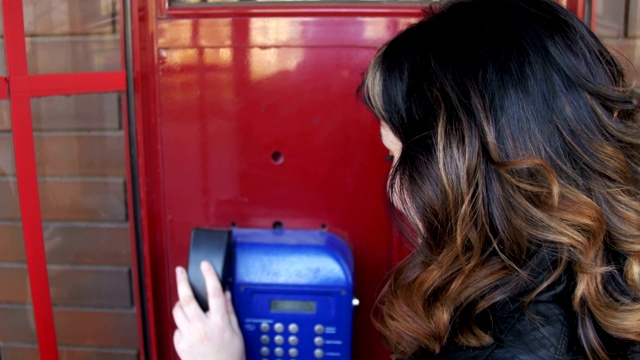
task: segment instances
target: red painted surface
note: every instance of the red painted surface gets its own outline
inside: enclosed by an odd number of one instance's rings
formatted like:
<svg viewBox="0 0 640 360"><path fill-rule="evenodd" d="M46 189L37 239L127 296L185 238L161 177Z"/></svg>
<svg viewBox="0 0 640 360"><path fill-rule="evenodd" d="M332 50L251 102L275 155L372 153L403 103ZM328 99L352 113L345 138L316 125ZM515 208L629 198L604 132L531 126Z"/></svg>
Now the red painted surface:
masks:
<svg viewBox="0 0 640 360"><path fill-rule="evenodd" d="M136 103L144 250L145 290L149 300L148 322L152 359L175 359L171 338L174 327L170 310L177 299L172 268L186 264L190 230L195 226L227 227L234 223L241 227L269 228L277 220L290 229L315 229L326 223L329 230L346 239L353 248L356 262L356 293L363 303L356 311L354 330L354 359L389 359L370 321L370 310L384 274L406 251L392 239L384 198L386 176L389 166L379 139L377 123L356 97L355 92L361 76L377 48L420 15L420 7L397 5L266 5L183 7L166 8L165 0L139 1L134 16L136 83ZM271 155L277 151L285 158L281 164L273 163Z"/></svg>
<svg viewBox="0 0 640 360"><path fill-rule="evenodd" d="M385 273L399 256L390 232L385 199L385 180L390 164L385 159L386 152L380 142L377 122L356 96L356 88L366 67L378 47L420 15L420 8L401 6L278 6L244 7L235 12L226 7L195 10L168 9L165 19L153 19L148 15L161 10L152 0L139 3L137 10L136 49L137 123L140 158L146 285L152 311L149 315L153 358L166 359L175 357L171 342L174 326L169 312L176 299L172 267L186 264L190 230L193 226L228 227L233 223L241 227L270 228L275 221L281 221L288 229L316 229L323 225L349 242L353 249L356 261L356 293L362 305L356 310L354 330L354 359L387 359L388 355L370 321L370 311L378 288ZM285 158L281 164L274 163L271 156L277 150Z"/></svg>
<svg viewBox="0 0 640 360"><path fill-rule="evenodd" d="M34 97L53 96L90 93L123 91L126 90L126 75L124 71L118 71L114 72L102 72L80 73L13 76L10 77L11 97L23 97L27 96Z"/></svg>
<svg viewBox="0 0 640 360"><path fill-rule="evenodd" d="M12 95L10 99L13 141L23 235L25 243L25 253L28 267L29 279L40 357L45 360L58 360L58 353L51 300L43 236L41 215L31 114L31 105L29 97ZM3 1L3 9L7 70L10 89L12 77L27 76L27 65L22 1Z"/></svg>

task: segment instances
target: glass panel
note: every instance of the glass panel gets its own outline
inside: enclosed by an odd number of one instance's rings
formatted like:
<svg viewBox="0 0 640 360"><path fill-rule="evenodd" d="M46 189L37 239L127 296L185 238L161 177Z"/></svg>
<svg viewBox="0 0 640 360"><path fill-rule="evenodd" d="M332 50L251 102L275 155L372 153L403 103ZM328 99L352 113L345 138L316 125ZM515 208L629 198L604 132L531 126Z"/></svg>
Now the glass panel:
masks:
<svg viewBox="0 0 640 360"><path fill-rule="evenodd" d="M130 239L125 188L126 165L125 142L121 116L121 93L109 93L39 98L31 99L36 128L34 134L40 193L51 293L61 358L86 359L138 359L138 336L131 275Z"/></svg>
<svg viewBox="0 0 640 360"><path fill-rule="evenodd" d="M31 302L31 295L29 283L22 230L15 166L12 136L10 121L10 112L8 100L0 100L0 200L0 268L0 320L0 358L4 360L21 359L39 359L34 317Z"/></svg>
<svg viewBox="0 0 640 360"><path fill-rule="evenodd" d="M640 90L640 0L601 0L596 2L596 25L595 32L618 59L625 69L629 82Z"/></svg>
<svg viewBox="0 0 640 360"><path fill-rule="evenodd" d="M30 74L112 71L122 70L121 48L119 30L119 17L118 0L23 0L28 64Z"/></svg>
<svg viewBox="0 0 640 360"><path fill-rule="evenodd" d="M630 0L629 13L628 12L629 20L629 29L628 33L629 37L638 39L640 36L640 0Z"/></svg>
<svg viewBox="0 0 640 360"><path fill-rule="evenodd" d="M624 33L625 5L626 0L608 0L602 1L595 1L596 6L595 9L596 22L595 27L597 34L602 37L622 37Z"/></svg>

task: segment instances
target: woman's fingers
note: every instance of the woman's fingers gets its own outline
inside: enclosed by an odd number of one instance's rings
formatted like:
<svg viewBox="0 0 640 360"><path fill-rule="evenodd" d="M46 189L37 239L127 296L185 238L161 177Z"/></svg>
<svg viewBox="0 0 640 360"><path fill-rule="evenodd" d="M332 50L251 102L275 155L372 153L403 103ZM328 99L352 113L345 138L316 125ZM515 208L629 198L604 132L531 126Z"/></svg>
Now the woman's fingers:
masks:
<svg viewBox="0 0 640 360"><path fill-rule="evenodd" d="M176 267L176 276L178 295L180 304L189 321L200 321L205 318L204 313L197 302L190 285L187 274L185 269L181 267Z"/></svg>
<svg viewBox="0 0 640 360"><path fill-rule="evenodd" d="M233 329L238 333L240 333L240 330L236 314L233 305L230 291L226 291L225 294L225 298L226 308L229 319L229 321Z"/></svg>
<svg viewBox="0 0 640 360"><path fill-rule="evenodd" d="M177 302L174 307L172 311L172 314L177 327L179 329L183 331L189 331L190 327L190 323L182 307L180 302Z"/></svg>
<svg viewBox="0 0 640 360"><path fill-rule="evenodd" d="M223 320L227 320L226 311L226 306L222 288L215 270L209 262L203 261L201 265L201 269L205 282L207 294L209 309L208 315L217 319Z"/></svg>
<svg viewBox="0 0 640 360"><path fill-rule="evenodd" d="M174 332L173 337L174 346L177 347L182 343L183 337L182 333L180 329L176 329Z"/></svg>

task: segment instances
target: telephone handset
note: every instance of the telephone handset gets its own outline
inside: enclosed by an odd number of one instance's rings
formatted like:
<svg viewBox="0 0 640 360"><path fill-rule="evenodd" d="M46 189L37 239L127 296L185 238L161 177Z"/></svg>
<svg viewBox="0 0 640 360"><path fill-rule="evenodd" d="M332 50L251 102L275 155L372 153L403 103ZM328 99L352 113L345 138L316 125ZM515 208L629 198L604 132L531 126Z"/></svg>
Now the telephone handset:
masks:
<svg viewBox="0 0 640 360"><path fill-rule="evenodd" d="M227 230L214 230L208 229L196 228L192 230L188 267L188 272L190 283L196 299L203 311L208 311L208 306L206 286L200 267L201 262L205 260L209 261L215 269L223 289L227 290L230 270L232 260L231 257L232 246L231 241L231 232Z"/></svg>

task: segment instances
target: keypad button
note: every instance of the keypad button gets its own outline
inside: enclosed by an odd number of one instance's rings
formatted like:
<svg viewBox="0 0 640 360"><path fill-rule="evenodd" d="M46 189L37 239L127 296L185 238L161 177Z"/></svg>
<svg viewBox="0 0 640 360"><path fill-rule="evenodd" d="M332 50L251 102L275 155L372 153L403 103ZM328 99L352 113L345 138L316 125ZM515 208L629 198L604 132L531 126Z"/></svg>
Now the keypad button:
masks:
<svg viewBox="0 0 640 360"><path fill-rule="evenodd" d="M274 343L278 345L280 345L284 344L284 337L280 335L278 335L274 337Z"/></svg>
<svg viewBox="0 0 640 360"><path fill-rule="evenodd" d="M274 324L274 331L278 333L282 333L284 330L284 325L281 323L278 323Z"/></svg>
<svg viewBox="0 0 640 360"><path fill-rule="evenodd" d="M288 342L291 346L295 346L298 345L299 341L299 340L297 336L289 336L288 341Z"/></svg>
<svg viewBox="0 0 640 360"><path fill-rule="evenodd" d="M298 333L299 329L299 326L295 323L291 323L293 324L289 324L288 329L289 332L293 334L294 334Z"/></svg>
<svg viewBox="0 0 640 360"><path fill-rule="evenodd" d="M323 338L318 336L314 338L314 345L318 346L319 347L324 345L324 340Z"/></svg>
<svg viewBox="0 0 640 360"><path fill-rule="evenodd" d="M289 356L293 358L297 357L299 354L298 350L295 348L290 348L288 352Z"/></svg>
<svg viewBox="0 0 640 360"><path fill-rule="evenodd" d="M270 325L267 323L261 323L260 328L261 331L264 332L268 332L270 329Z"/></svg>
<svg viewBox="0 0 640 360"><path fill-rule="evenodd" d="M269 356L270 352L270 349L266 347L262 347L260 351L260 354L263 356Z"/></svg>
<svg viewBox="0 0 640 360"><path fill-rule="evenodd" d="M278 357L280 357L284 356L284 352L283 348L279 347L276 347L274 350L274 355Z"/></svg>
<svg viewBox="0 0 640 360"><path fill-rule="evenodd" d="M270 340L269 336L266 335L262 335L260 339L261 343L264 345L269 344Z"/></svg>
<svg viewBox="0 0 640 360"><path fill-rule="evenodd" d="M318 324L314 326L314 332L319 335L323 334L325 329L323 325Z"/></svg>
<svg viewBox="0 0 640 360"><path fill-rule="evenodd" d="M314 350L314 357L318 359L322 358L324 357L324 353L322 349L318 349Z"/></svg>

